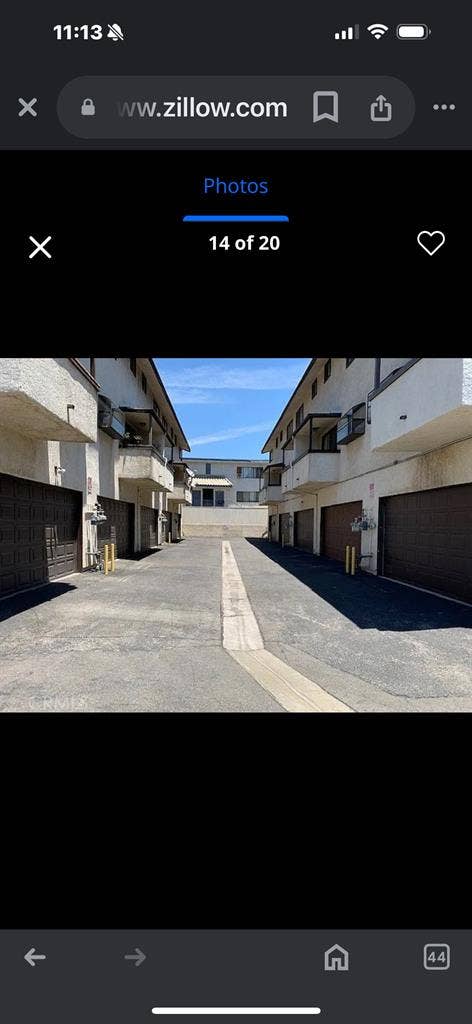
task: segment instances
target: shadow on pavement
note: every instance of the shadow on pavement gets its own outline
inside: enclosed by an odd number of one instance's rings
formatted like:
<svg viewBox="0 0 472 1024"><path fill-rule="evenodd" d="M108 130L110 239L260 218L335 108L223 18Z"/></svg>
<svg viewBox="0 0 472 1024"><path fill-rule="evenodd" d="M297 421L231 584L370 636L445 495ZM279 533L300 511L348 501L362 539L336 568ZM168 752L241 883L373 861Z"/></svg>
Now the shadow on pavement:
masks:
<svg viewBox="0 0 472 1024"><path fill-rule="evenodd" d="M386 580L360 571L353 577L345 574L344 564L291 547L282 548L279 544L256 538L246 538L248 542L330 604L360 628L399 631L472 627L472 608Z"/></svg>
<svg viewBox="0 0 472 1024"><path fill-rule="evenodd" d="M0 601L0 622L5 621L13 616L37 607L78 588L74 585L57 581L42 584L36 588L15 594Z"/></svg>

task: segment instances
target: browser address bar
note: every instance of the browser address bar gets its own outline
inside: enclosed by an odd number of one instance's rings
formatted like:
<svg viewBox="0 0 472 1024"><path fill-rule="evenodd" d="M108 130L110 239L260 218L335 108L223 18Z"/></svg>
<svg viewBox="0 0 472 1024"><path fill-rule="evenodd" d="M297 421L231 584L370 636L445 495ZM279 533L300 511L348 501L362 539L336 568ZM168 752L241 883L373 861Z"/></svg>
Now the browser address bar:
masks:
<svg viewBox="0 0 472 1024"><path fill-rule="evenodd" d="M415 103L411 89L398 78L389 76L182 76L104 76L75 78L63 88L58 98L57 111L60 123L72 135L86 140L127 139L176 140L183 139L298 139L323 140L364 139L372 141L394 138L407 130L414 119Z"/></svg>

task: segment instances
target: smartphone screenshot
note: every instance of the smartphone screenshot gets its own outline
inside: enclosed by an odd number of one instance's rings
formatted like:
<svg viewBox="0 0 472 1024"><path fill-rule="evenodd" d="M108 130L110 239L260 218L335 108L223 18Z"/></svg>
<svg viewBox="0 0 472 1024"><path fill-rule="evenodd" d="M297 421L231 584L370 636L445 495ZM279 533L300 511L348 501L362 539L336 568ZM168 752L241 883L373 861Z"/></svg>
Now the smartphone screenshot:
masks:
<svg viewBox="0 0 472 1024"><path fill-rule="evenodd" d="M0 1016L12 1024L138 1023L158 1017L320 1017L328 1022L466 1021L470 930L467 854L469 714L472 710L472 360L470 354L471 11L464 3L280 0L146 2L139 0L28 1L3 6L0 38L1 297L0 408L0 678L2 810L0 969Z"/></svg>

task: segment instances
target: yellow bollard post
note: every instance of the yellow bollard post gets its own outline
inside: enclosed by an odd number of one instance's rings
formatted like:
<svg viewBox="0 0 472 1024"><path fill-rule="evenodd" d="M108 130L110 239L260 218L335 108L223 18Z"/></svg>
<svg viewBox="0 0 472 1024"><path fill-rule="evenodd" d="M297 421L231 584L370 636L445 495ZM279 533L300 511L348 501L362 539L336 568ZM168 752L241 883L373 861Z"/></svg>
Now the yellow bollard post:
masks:
<svg viewBox="0 0 472 1024"><path fill-rule="evenodd" d="M356 550L354 546L352 546L351 551L351 575L355 575L356 567Z"/></svg>
<svg viewBox="0 0 472 1024"><path fill-rule="evenodd" d="M108 573L108 544L104 544L104 570L106 576Z"/></svg>
<svg viewBox="0 0 472 1024"><path fill-rule="evenodd" d="M115 570L115 545L113 542L111 545L111 571L114 572Z"/></svg>
<svg viewBox="0 0 472 1024"><path fill-rule="evenodd" d="M346 544L345 553L345 570L346 574L349 574L350 552L350 546Z"/></svg>

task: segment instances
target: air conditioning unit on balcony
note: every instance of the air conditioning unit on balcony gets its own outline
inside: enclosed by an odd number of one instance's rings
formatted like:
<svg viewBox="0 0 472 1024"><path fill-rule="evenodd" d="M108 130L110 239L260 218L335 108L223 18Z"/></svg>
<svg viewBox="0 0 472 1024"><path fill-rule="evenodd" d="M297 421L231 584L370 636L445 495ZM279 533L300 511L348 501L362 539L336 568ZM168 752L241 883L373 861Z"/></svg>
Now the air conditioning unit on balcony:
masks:
<svg viewBox="0 0 472 1024"><path fill-rule="evenodd" d="M98 427L113 438L122 439L125 433L125 417L119 408L113 406L111 399L103 395L98 395Z"/></svg>
<svg viewBox="0 0 472 1024"><path fill-rule="evenodd" d="M337 445L348 444L365 433L366 407L366 403L360 403L347 412L338 422L337 427Z"/></svg>

